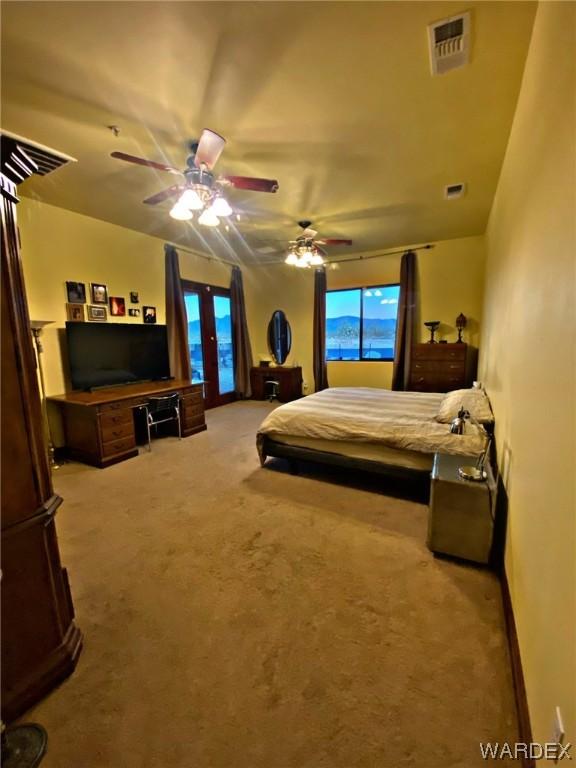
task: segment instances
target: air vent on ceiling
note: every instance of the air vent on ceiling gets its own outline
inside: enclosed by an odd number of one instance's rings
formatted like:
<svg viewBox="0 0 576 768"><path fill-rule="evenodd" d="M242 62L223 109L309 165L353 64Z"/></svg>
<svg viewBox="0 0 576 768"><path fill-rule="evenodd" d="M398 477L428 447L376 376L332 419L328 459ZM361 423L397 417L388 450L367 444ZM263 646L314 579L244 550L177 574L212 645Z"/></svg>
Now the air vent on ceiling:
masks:
<svg viewBox="0 0 576 768"><path fill-rule="evenodd" d="M76 162L76 159L59 151L46 147L38 143L9 132L2 130L3 135L13 140L37 166L34 172L40 175L44 176L56 170L69 162Z"/></svg>
<svg viewBox="0 0 576 768"><path fill-rule="evenodd" d="M444 197L447 199L453 199L457 198L462 197L465 191L465 183L458 183L456 184L447 185L444 190Z"/></svg>
<svg viewBox="0 0 576 768"><path fill-rule="evenodd" d="M470 34L470 12L466 12L429 25L428 29L431 69L433 75L438 75L463 66L469 62Z"/></svg>

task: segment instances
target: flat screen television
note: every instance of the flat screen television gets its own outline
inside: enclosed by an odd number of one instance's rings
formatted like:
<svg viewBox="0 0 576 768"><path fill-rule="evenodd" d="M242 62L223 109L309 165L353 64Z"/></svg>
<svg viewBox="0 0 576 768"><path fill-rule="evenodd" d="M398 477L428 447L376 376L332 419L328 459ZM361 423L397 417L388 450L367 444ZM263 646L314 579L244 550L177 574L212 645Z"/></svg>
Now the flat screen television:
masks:
<svg viewBox="0 0 576 768"><path fill-rule="evenodd" d="M170 373L166 325L154 325L119 323L102 324L83 322L66 322L66 330L71 381L73 388L83 390L132 382L169 379Z"/></svg>

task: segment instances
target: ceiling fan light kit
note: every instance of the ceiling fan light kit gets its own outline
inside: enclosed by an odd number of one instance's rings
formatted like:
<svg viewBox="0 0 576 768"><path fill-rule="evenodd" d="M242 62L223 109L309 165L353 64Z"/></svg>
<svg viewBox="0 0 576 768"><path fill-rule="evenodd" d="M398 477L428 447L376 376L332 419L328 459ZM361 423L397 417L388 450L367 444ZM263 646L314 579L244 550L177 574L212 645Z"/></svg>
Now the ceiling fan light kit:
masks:
<svg viewBox="0 0 576 768"><path fill-rule="evenodd" d="M193 218L193 211L202 211L198 220L199 224L210 227L217 227L220 219L232 215L233 211L230 205L223 195L223 188L230 187L251 191L275 193L278 189L278 182L274 180L236 176L214 176L212 170L219 158L226 142L220 135L208 129L204 129L199 141L191 145L193 153L187 159L187 167L183 172L174 167L119 152L110 153L113 158L183 176L183 182L172 186L144 200L146 205L155 205L179 194L179 198L168 214L174 219L180 221L188 221Z"/></svg>
<svg viewBox="0 0 576 768"><path fill-rule="evenodd" d="M324 239L316 240L317 232L310 228L311 221L300 221L298 223L302 230L302 234L289 244L289 250L285 260L285 264L299 268L319 267L325 264L323 256L327 255L320 246L331 245L351 245L353 241L346 239Z"/></svg>

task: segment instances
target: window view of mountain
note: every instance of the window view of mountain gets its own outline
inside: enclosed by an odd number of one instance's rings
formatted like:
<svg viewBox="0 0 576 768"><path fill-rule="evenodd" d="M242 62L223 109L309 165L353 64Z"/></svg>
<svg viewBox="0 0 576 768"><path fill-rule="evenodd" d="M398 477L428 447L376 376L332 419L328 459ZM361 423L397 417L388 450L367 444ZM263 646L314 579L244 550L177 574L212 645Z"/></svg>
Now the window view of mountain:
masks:
<svg viewBox="0 0 576 768"><path fill-rule="evenodd" d="M399 292L399 285L389 285L362 289L363 288L329 291L326 297L326 360L393 360L394 354L397 309Z"/></svg>

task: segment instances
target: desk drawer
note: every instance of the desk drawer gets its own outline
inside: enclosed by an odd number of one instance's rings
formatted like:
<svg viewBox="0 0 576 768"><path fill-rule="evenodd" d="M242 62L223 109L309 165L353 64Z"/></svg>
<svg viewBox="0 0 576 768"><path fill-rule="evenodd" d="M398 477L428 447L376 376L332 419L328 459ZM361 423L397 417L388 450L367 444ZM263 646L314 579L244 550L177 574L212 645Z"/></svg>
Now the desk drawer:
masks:
<svg viewBox="0 0 576 768"><path fill-rule="evenodd" d="M121 410L116 410L100 413L99 418L100 426L102 430L109 427L116 426L127 423L132 424L133 420L133 414L132 409L123 409Z"/></svg>
<svg viewBox="0 0 576 768"><path fill-rule="evenodd" d="M100 414L119 411L119 410L126 409L126 404L122 401L114 402L98 405L98 411Z"/></svg>
<svg viewBox="0 0 576 768"><path fill-rule="evenodd" d="M182 421L182 426L183 430L203 426L205 422L204 414L202 413L198 415L190 415L186 414Z"/></svg>
<svg viewBox="0 0 576 768"><path fill-rule="evenodd" d="M135 441L133 433L132 435L108 442L102 443L102 457L106 458L129 451L135 448Z"/></svg>
<svg viewBox="0 0 576 768"><path fill-rule="evenodd" d="M202 392L199 388L198 390L186 390L182 397L182 401L183 405L192 405L203 404L203 396Z"/></svg>
<svg viewBox="0 0 576 768"><path fill-rule="evenodd" d="M133 421L131 420L116 424L112 424L108 426L101 426L101 438L103 443L111 442L123 437L134 436L134 428Z"/></svg>
<svg viewBox="0 0 576 768"><path fill-rule="evenodd" d="M204 417L204 406L201 400L198 404L196 401L183 401L181 411L182 415L187 418L190 417L195 417L199 416Z"/></svg>

